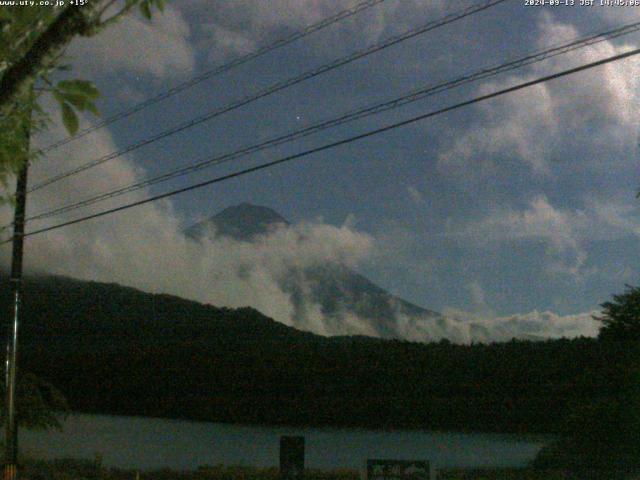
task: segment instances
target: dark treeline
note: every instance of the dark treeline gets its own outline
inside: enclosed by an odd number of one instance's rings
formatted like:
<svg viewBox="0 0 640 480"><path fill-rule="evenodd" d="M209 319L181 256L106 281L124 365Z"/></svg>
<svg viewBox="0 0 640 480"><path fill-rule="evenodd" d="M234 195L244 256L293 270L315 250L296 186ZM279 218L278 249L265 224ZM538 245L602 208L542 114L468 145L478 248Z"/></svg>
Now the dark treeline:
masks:
<svg viewBox="0 0 640 480"><path fill-rule="evenodd" d="M611 362L623 345L586 338L540 342L518 341L487 345L455 345L445 342L425 344L354 337L326 338L292 329L268 318L253 309L220 309L166 295L154 295L115 285L49 277L25 281L25 318L21 330L20 368L52 383L65 394L72 410L91 413L125 414L226 422L379 428L406 428L541 433L559 432L566 416L588 402L616 397L617 373ZM3 277L0 299L3 311L9 312L8 284Z"/></svg>

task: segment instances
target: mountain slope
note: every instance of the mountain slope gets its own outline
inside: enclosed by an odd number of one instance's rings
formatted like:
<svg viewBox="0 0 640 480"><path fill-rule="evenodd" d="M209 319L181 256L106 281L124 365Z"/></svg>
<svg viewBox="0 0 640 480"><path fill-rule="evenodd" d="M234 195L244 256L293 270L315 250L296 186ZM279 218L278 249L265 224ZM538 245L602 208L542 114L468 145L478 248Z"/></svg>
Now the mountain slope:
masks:
<svg viewBox="0 0 640 480"><path fill-rule="evenodd" d="M266 233L271 230L280 226L288 226L289 222L276 212L266 207L252 205L246 203L225 209L210 219L193 225L185 230L185 234L191 238L197 239L208 234L211 228L215 227L215 234L230 237L237 240L244 241L252 241L258 236Z"/></svg>
<svg viewBox="0 0 640 480"><path fill-rule="evenodd" d="M436 312L425 309L393 295L340 262L331 262L303 268L292 265L277 279L278 287L289 295L294 308L290 321L294 326L324 334L362 334L387 338L408 338L407 330L423 332L423 340L439 339L439 336L428 337L430 331L437 332L446 330L446 319ZM266 207L245 203L227 208L209 219L194 225L185 230L185 234L194 240L225 237L238 241L254 242L280 228L288 228L291 224L276 212ZM322 330L318 325L318 320L312 317L322 316Z"/></svg>

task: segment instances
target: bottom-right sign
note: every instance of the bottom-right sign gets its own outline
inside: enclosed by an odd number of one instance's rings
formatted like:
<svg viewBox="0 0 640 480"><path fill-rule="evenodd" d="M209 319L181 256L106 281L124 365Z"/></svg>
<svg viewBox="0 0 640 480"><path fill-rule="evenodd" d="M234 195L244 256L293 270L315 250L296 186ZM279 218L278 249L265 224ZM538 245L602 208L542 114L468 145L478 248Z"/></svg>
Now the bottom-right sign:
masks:
<svg viewBox="0 0 640 480"><path fill-rule="evenodd" d="M367 480L430 480L431 474L430 463L426 461L402 460L376 459L367 459Z"/></svg>

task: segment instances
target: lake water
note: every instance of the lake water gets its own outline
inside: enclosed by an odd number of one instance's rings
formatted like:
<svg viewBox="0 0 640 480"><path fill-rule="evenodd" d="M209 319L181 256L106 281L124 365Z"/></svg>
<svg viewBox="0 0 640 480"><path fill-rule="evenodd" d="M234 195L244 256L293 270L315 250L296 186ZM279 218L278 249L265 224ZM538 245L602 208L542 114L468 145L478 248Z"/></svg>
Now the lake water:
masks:
<svg viewBox="0 0 640 480"><path fill-rule="evenodd" d="M63 432L34 432L22 430L19 438L21 451L40 458L93 458L97 452L102 453L104 465L113 467L151 469L166 467L177 469L193 469L201 465L217 465L278 466L279 456L279 436L284 435L304 435L306 444L306 467L328 469L346 467L362 470L367 458L417 459L430 460L435 467L524 466L532 461L544 443L544 439L494 434L441 433L414 431L375 431L344 429L327 429L247 426L147 418L88 415L71 415L66 421Z"/></svg>

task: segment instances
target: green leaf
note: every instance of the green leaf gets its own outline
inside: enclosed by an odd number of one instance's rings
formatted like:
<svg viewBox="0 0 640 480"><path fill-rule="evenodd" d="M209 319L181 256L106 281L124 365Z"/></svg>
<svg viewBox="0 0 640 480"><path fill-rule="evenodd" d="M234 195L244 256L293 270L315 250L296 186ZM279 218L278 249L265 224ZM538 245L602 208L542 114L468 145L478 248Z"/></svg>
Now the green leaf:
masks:
<svg viewBox="0 0 640 480"><path fill-rule="evenodd" d="M95 116L98 117L100 116L100 112L99 111L94 103L89 101L85 105L85 109L90 112Z"/></svg>
<svg viewBox="0 0 640 480"><path fill-rule="evenodd" d="M151 19L152 15L149 1L147 0L143 0L140 4L140 8L141 12L145 18L150 19Z"/></svg>
<svg viewBox="0 0 640 480"><path fill-rule="evenodd" d="M77 111L83 111L87 109L87 104L91 102L85 97L83 95L64 92L57 90L52 91L54 97L61 106L65 103L68 103L74 107Z"/></svg>
<svg viewBox="0 0 640 480"><path fill-rule="evenodd" d="M86 110L86 106L89 101L86 96L80 94L74 93L62 93L64 100L74 106L77 110L82 111Z"/></svg>
<svg viewBox="0 0 640 480"><path fill-rule="evenodd" d="M79 112L88 111L99 117L98 110L93 100L99 96L99 92L95 86L90 82L81 80L68 80L59 82L56 87L52 92L55 98L62 107L65 104L72 107ZM65 115L63 111L63 116Z"/></svg>
<svg viewBox="0 0 640 480"><path fill-rule="evenodd" d="M58 82L57 87L61 91L83 95L89 99L95 99L99 97L99 91L92 82L81 80L67 80Z"/></svg>
<svg viewBox="0 0 640 480"><path fill-rule="evenodd" d="M62 113L62 117L63 123L70 135L74 135L78 131L79 125L78 117L72 108L67 102L61 104Z"/></svg>
<svg viewBox="0 0 640 480"><path fill-rule="evenodd" d="M63 94L59 91L55 89L51 91L56 101L62 106L63 103L65 103L65 100Z"/></svg>

